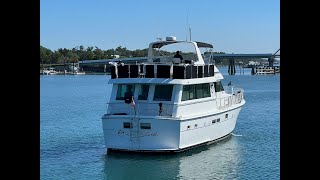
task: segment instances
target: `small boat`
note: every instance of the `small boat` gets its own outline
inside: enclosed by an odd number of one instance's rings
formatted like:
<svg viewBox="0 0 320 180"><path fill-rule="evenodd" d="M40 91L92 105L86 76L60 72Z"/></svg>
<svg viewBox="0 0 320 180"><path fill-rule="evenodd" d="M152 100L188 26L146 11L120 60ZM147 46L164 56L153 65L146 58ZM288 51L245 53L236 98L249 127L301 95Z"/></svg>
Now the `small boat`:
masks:
<svg viewBox="0 0 320 180"><path fill-rule="evenodd" d="M258 66L260 67L256 67L255 70L255 74L258 75L274 74L275 74L280 71L277 70L279 70L278 68L265 66Z"/></svg>
<svg viewBox="0 0 320 180"><path fill-rule="evenodd" d="M48 69L44 68L42 71L41 73L40 71L40 74L45 75L55 75L59 73L54 69L56 68L51 67Z"/></svg>
<svg viewBox="0 0 320 180"><path fill-rule="evenodd" d="M175 37L171 36L166 38L166 40L153 42L149 44L148 56L148 61L144 63L125 64L121 62L113 62L111 69L111 78L108 83L113 85L110 99L107 103L107 108L106 112L102 117L102 122L106 151L161 152L179 152L202 145L207 145L221 140L229 136L234 129L240 111L245 103L244 96L244 89L236 87L230 83L224 87L222 83L223 77L215 65L212 57L213 51L213 46L208 43L193 41L178 41ZM182 58L178 59L173 59L176 51L181 52Z"/></svg>
<svg viewBox="0 0 320 180"><path fill-rule="evenodd" d="M81 71L67 72L67 70L65 74L70 75L85 75L86 73L82 71L80 72Z"/></svg>
<svg viewBox="0 0 320 180"><path fill-rule="evenodd" d="M85 72L75 71L77 72L72 73L75 75L85 75Z"/></svg>

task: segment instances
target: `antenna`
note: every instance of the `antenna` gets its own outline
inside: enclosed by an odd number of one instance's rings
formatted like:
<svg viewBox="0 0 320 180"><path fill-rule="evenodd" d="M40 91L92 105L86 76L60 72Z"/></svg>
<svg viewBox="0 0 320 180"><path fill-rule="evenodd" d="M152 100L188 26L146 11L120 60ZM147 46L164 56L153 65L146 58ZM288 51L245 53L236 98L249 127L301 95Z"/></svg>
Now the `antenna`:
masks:
<svg viewBox="0 0 320 180"><path fill-rule="evenodd" d="M188 32L190 32L189 22L188 18L189 20L189 9L188 0L186 0L186 4L187 16L187 26L186 31L187 29L186 36L186 42L188 38L187 39L188 35Z"/></svg>

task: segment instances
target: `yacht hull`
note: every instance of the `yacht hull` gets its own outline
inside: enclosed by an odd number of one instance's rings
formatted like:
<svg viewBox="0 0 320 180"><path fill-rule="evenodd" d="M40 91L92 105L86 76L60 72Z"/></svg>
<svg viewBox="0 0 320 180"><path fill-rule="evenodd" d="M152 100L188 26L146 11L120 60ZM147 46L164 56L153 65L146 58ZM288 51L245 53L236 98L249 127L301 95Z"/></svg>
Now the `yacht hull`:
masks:
<svg viewBox="0 0 320 180"><path fill-rule="evenodd" d="M102 117L102 121L105 143L107 151L121 151L144 152L180 152L192 148L213 143L219 141L228 137L235 127L238 116L243 104L236 107L210 115L197 117L193 118L179 119L161 117L155 117L151 118L145 117L137 117L111 116L105 115ZM141 129L141 123L150 123L150 129ZM124 128L123 123L132 123L132 128Z"/></svg>

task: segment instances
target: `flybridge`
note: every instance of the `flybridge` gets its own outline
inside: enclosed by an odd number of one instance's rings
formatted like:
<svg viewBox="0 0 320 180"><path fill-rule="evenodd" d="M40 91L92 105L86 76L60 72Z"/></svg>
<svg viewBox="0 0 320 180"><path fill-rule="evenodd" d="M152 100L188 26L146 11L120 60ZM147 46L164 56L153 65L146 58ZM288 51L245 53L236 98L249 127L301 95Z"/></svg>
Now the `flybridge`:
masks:
<svg viewBox="0 0 320 180"><path fill-rule="evenodd" d="M213 46L207 43L192 41L177 41L174 36L166 37L166 41L157 41L149 44L148 57L148 61L144 63L138 64L126 64L121 62L115 63L109 63L113 65L111 69L111 79L122 78L154 78L177 79L190 79L199 78L210 77L214 76L215 69L214 65L210 60L210 55L212 54L212 50ZM204 51L206 52L201 52L199 48L210 48ZM184 54L180 55L181 49L186 50ZM171 48L167 49L160 49L166 46ZM183 48L189 48L189 51Z"/></svg>

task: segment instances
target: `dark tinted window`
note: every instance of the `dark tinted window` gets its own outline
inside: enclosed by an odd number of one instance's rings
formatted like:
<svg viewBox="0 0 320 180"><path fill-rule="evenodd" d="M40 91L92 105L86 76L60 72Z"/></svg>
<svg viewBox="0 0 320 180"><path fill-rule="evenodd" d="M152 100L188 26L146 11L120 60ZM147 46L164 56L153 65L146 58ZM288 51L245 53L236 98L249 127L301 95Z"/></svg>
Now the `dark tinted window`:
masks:
<svg viewBox="0 0 320 180"><path fill-rule="evenodd" d="M174 85L156 85L155 88L154 99L152 100L157 101L171 101L173 86Z"/></svg>
<svg viewBox="0 0 320 180"><path fill-rule="evenodd" d="M125 95L127 94L131 94L133 97L134 91L134 85L130 84L119 84L118 87L117 93L116 100L123 100L125 99Z"/></svg>
<svg viewBox="0 0 320 180"><path fill-rule="evenodd" d="M215 93L216 92L224 91L224 89L222 84L219 80L218 82L214 82L215 89Z"/></svg>
<svg viewBox="0 0 320 180"><path fill-rule="evenodd" d="M132 128L132 124L129 122L124 122L123 125L124 128Z"/></svg>
<svg viewBox="0 0 320 180"><path fill-rule="evenodd" d="M140 123L140 128L143 129L151 129L151 124L149 123Z"/></svg>
<svg viewBox="0 0 320 180"><path fill-rule="evenodd" d="M138 101L139 100L147 100L148 96L149 89L149 85L141 85L139 89Z"/></svg>
<svg viewBox="0 0 320 180"><path fill-rule="evenodd" d="M184 85L183 88L182 98L181 101L196 99L202 98L209 97L211 96L210 91L210 87L209 83L204 83L206 84L189 85Z"/></svg>

